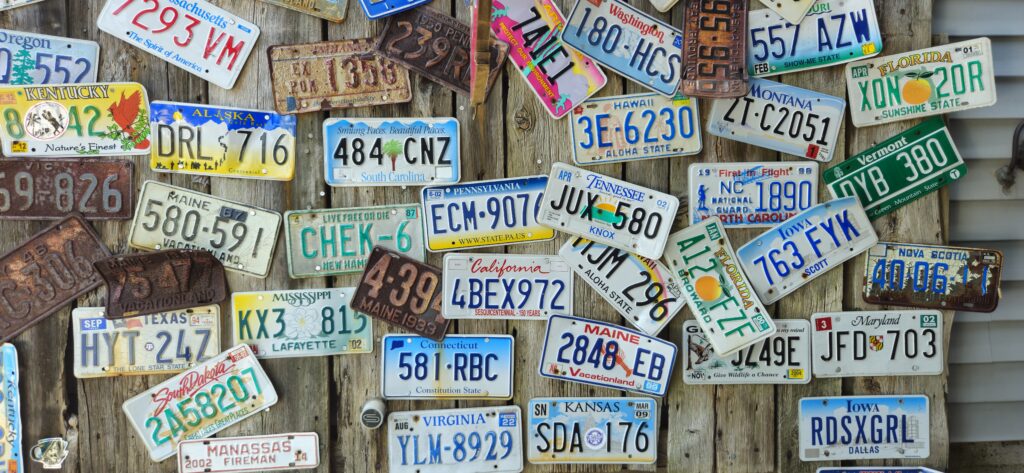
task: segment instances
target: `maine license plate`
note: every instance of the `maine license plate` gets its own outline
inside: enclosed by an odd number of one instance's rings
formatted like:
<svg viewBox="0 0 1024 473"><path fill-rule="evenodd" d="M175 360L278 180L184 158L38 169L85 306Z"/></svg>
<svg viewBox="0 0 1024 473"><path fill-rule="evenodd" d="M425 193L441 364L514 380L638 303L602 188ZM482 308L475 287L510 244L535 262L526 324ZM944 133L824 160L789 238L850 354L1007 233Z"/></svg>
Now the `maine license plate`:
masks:
<svg viewBox="0 0 1024 473"><path fill-rule="evenodd" d="M517 473L523 470L523 451L520 407L514 405L508 406L397 412L389 413L387 443L390 473L469 473L476 472Z"/></svg>
<svg viewBox="0 0 1024 473"><path fill-rule="evenodd" d="M25 471L22 456L22 442L23 436L20 400L21 400L19 384L20 378L20 370L18 366L18 357L15 345L5 342L0 348L0 368L5 375L4 382L0 384L0 397L3 401L3 407L0 411L0 426L4 433L0 438L0 465L4 465L8 472L16 473Z"/></svg>
<svg viewBox="0 0 1024 473"><path fill-rule="evenodd" d="M316 468L320 463L318 434L314 432L270 435L218 438L184 441L178 444L177 460L178 464L178 473L195 473L290 470Z"/></svg>
<svg viewBox="0 0 1024 473"><path fill-rule="evenodd" d="M697 224L713 216L717 216L725 228L755 228L775 226L817 204L818 198L818 164L795 162L763 162L759 163L694 163L689 166L689 179L690 225Z"/></svg>
<svg viewBox="0 0 1024 473"><path fill-rule="evenodd" d="M71 212L77 212L86 219L95 220L128 219L132 217L134 197L134 164L129 161L70 158L39 158L18 160L12 159L0 161L0 219L54 220L62 218Z"/></svg>
<svg viewBox="0 0 1024 473"><path fill-rule="evenodd" d="M72 311L72 338L74 345L74 375L78 378L94 378L101 377L177 373L203 362L221 352L220 335L220 308L217 304L118 320L106 320L104 307L79 307Z"/></svg>
<svg viewBox="0 0 1024 473"><path fill-rule="evenodd" d="M97 261L93 265L106 282L108 297L104 316L110 319L119 319L189 308L202 305L218 304L226 300L227 292L223 266L210 252L199 250L172 250L120 255Z"/></svg>
<svg viewBox="0 0 1024 473"><path fill-rule="evenodd" d="M877 219L967 175L967 166L953 142L942 118L932 118L830 168L823 173L823 179L833 197L856 196L871 219Z"/></svg>
<svg viewBox="0 0 1024 473"><path fill-rule="evenodd" d="M229 270L262 278L267 276L281 225L281 217L279 213L223 199L206 194L150 180L145 182L129 235L129 246L140 249L151 250L179 248L198 249L209 251Z"/></svg>
<svg viewBox="0 0 1024 473"><path fill-rule="evenodd" d="M6 126L0 127L3 155L7 157L65 156L107 156L146 155L150 153L150 135L148 101L145 88L139 83L95 83L82 85L12 86L0 87L0 113L5 119Z"/></svg>
<svg viewBox="0 0 1024 473"><path fill-rule="evenodd" d="M929 398L925 395L887 396L856 396L801 398L799 406L800 459L804 461L820 461L903 458L928 458L930 451Z"/></svg>
<svg viewBox="0 0 1024 473"><path fill-rule="evenodd" d="M382 338L381 392L386 399L511 399L513 392L514 337L504 335L448 335L442 342L423 337L404 335L387 335Z"/></svg>
<svg viewBox="0 0 1024 473"><path fill-rule="evenodd" d="M997 100L991 41L986 36L966 41L852 63L845 67L853 124L860 127L941 114L994 105Z"/></svg>
<svg viewBox="0 0 1024 473"><path fill-rule="evenodd" d="M346 17L348 4L348 0L261 0L267 3L277 5L297 11L320 18L337 23L342 22Z"/></svg>
<svg viewBox="0 0 1024 473"><path fill-rule="evenodd" d="M697 385L742 384L805 384L811 382L811 347L810 324L807 320L775 319L777 332L770 337L747 347L729 356L718 355L696 320L688 320L684 322L682 346L686 347L683 359L683 379L686 384Z"/></svg>
<svg viewBox="0 0 1024 473"><path fill-rule="evenodd" d="M656 462L658 439L658 415L657 404L653 399L632 397L599 398L587 397L583 398L536 398L531 400L528 407L527 458L531 464L576 464L583 463L606 464L648 464Z"/></svg>
<svg viewBox="0 0 1024 473"><path fill-rule="evenodd" d="M937 375L943 373L943 332L942 313L936 310L916 311L899 310L895 311L872 311L817 313L812 316L813 331L814 372L817 377L822 378L865 376L888 376Z"/></svg>
<svg viewBox="0 0 1024 473"><path fill-rule="evenodd" d="M573 161L578 165L588 165L690 155L699 153L702 148L697 99L679 95L669 98L653 92L621 96L589 98L584 104L575 106L570 117L570 132L573 145Z"/></svg>
<svg viewBox="0 0 1024 473"><path fill-rule="evenodd" d="M582 318L558 315L549 318L539 369L541 376L657 396L664 396L669 385L677 351L676 346L672 343L613 324Z"/></svg>
<svg viewBox="0 0 1024 473"><path fill-rule="evenodd" d="M908 306L925 308L977 312L991 312L996 309L999 299L999 290L1003 255L1000 251L984 249L896 243L879 243L868 251L865 266L863 298L865 302L891 306Z"/></svg>
<svg viewBox="0 0 1024 473"><path fill-rule="evenodd" d="M425 256L419 205L403 205L337 209L321 209L286 212L287 229L285 236L289 275L293 278L319 277L362 272L366 265L366 260L374 246L379 246L423 260Z"/></svg>
<svg viewBox="0 0 1024 473"><path fill-rule="evenodd" d="M29 85L84 83L96 82L98 66L99 44L93 41L46 35L12 30L0 29L0 84ZM4 9L0 0L0 10Z"/></svg>
<svg viewBox="0 0 1024 473"><path fill-rule="evenodd" d="M764 233L737 250L739 260L757 295L764 304L771 304L794 291L816 277L867 250L877 243L878 238L866 214L854 197L835 200L815 206Z"/></svg>
<svg viewBox="0 0 1024 473"><path fill-rule="evenodd" d="M460 180L460 127L456 118L342 118L327 118L323 123L325 179L328 185L346 187L428 185L455 183Z"/></svg>
<svg viewBox="0 0 1024 473"><path fill-rule="evenodd" d="M499 319L544 320L553 313L573 313L573 272L561 257L545 255L448 253L444 258L443 276L444 294L443 312L448 319Z"/></svg>
<svg viewBox="0 0 1024 473"><path fill-rule="evenodd" d="M685 56L680 89L685 95L714 98L730 98L745 95L749 89L744 36L747 29L748 0L696 0L686 3L684 29L686 33L683 49Z"/></svg>
<svg viewBox="0 0 1024 473"><path fill-rule="evenodd" d="M402 327L436 341L442 341L451 322L442 315L442 270L402 254L376 246L371 253L366 263L366 268L350 304L351 308L396 326Z"/></svg>

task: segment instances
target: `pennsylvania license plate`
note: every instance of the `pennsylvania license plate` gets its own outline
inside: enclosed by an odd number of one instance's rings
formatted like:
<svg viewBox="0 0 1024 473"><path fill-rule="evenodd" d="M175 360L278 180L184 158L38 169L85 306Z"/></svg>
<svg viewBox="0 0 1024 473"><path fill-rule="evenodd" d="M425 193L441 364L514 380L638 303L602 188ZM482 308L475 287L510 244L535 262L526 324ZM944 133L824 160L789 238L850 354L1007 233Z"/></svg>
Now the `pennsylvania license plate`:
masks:
<svg viewBox="0 0 1024 473"><path fill-rule="evenodd" d="M771 304L791 293L811 280L874 246L878 239L869 219L854 197L835 200L815 206L764 233L737 250L737 256L757 295L764 304Z"/></svg>
<svg viewBox="0 0 1024 473"><path fill-rule="evenodd" d="M559 257L547 255L449 253L445 255L443 271L444 297L443 312L448 319L498 319L545 320L553 313L573 313L573 274L566 262Z"/></svg>
<svg viewBox="0 0 1024 473"><path fill-rule="evenodd" d="M366 268L350 304L351 308L393 325L402 327L436 341L442 341L451 322L442 315L442 270L415 259L376 245L366 262Z"/></svg>
<svg viewBox="0 0 1024 473"><path fill-rule="evenodd" d="M573 161L578 165L586 165L691 155L699 153L702 148L697 99L679 95L669 98L653 92L613 97L600 97L588 99L586 103L575 107L570 116L570 132L573 145Z"/></svg>
<svg viewBox="0 0 1024 473"><path fill-rule="evenodd" d="M323 123L325 179L328 185L344 187L428 185L455 183L460 180L460 127L456 118L342 118L327 118Z"/></svg>
<svg viewBox="0 0 1024 473"><path fill-rule="evenodd" d="M389 473L449 473L474 472L517 473L523 470L523 451L520 407L513 405L507 406L397 412L389 413L387 445Z"/></svg>
<svg viewBox="0 0 1024 473"><path fill-rule="evenodd" d="M0 384L0 395L3 401L3 406L0 410L0 426L3 430L3 434L0 438L0 464L10 472L25 472L22 454L22 443L23 438L22 421L20 406L20 372L17 351L14 345L9 343L4 343L0 348L0 369L4 374L4 382Z"/></svg>
<svg viewBox="0 0 1024 473"><path fill-rule="evenodd" d="M14 8L28 5L40 2L41 0L0 0L0 11L8 10ZM18 471L22 471L22 469L19 462ZM20 448L19 453L20 455Z"/></svg>
<svg viewBox="0 0 1024 473"><path fill-rule="evenodd" d="M729 356L718 355L696 320L688 320L684 322L682 346L686 347L683 359L684 366L683 379L686 384L695 385L755 384L805 384L811 382L811 345L810 324L807 320L775 319L777 332L770 337L747 347Z"/></svg>
<svg viewBox="0 0 1024 473"><path fill-rule="evenodd" d="M537 398L530 400L528 410L527 453L528 461L533 464L652 464L657 458L659 412L653 399L633 397L587 398Z"/></svg>
<svg viewBox="0 0 1024 473"><path fill-rule="evenodd" d="M888 396L856 396L801 398L799 406L800 459L804 461L825 461L868 459L929 458L930 449L929 398L924 395Z"/></svg>
<svg viewBox="0 0 1024 473"><path fill-rule="evenodd" d="M423 337L403 335L387 335L382 338L381 391L385 399L511 399L513 392L514 337L503 335L448 335L442 342Z"/></svg>
<svg viewBox="0 0 1024 473"><path fill-rule="evenodd" d="M134 210L134 164L129 161L73 158L16 159L0 160L0 219L53 220L63 218L70 212L77 212L84 218L91 220L130 219Z"/></svg>
<svg viewBox="0 0 1024 473"><path fill-rule="evenodd" d="M178 473L199 473L255 471L274 471L316 468L320 463L318 434L314 432L238 437L226 437L198 440L190 440L179 443L177 455L178 465Z"/></svg>
<svg viewBox="0 0 1024 473"><path fill-rule="evenodd" d="M690 225L697 224L712 216L717 216L725 228L755 228L775 226L817 204L818 198L818 163L780 162L764 162L760 163L694 163L689 166L689 179Z"/></svg>
<svg viewBox="0 0 1024 473"><path fill-rule="evenodd" d="M685 53L680 89L685 95L712 98L732 98L745 95L749 88L746 66L746 43L743 38L747 28L748 0L695 0L687 3L685 10L684 29L687 33L682 48Z"/></svg>
<svg viewBox="0 0 1024 473"><path fill-rule="evenodd" d="M342 22L346 17L348 0L261 0L265 2L284 7L333 22Z"/></svg>
<svg viewBox="0 0 1024 473"><path fill-rule="evenodd" d="M27 85L84 83L96 82L98 66L99 44L93 41L46 35L12 30L0 29L0 84ZM2 0L0 2L0 10L4 9Z"/></svg>
<svg viewBox="0 0 1024 473"><path fill-rule="evenodd" d="M997 100L991 41L986 36L966 41L852 63L845 67L853 125L860 127L949 113L994 105Z"/></svg>
<svg viewBox="0 0 1024 473"><path fill-rule="evenodd" d="M867 376L890 376L937 375L943 373L943 332L942 313L936 310L916 311L899 310L895 311L871 311L820 313L812 315L813 331L814 372L817 377L824 378Z"/></svg>
<svg viewBox="0 0 1024 473"><path fill-rule="evenodd" d="M374 20L386 17L422 5L429 3L429 0L397 0L393 1L377 0L359 0L359 3L369 20Z"/></svg>

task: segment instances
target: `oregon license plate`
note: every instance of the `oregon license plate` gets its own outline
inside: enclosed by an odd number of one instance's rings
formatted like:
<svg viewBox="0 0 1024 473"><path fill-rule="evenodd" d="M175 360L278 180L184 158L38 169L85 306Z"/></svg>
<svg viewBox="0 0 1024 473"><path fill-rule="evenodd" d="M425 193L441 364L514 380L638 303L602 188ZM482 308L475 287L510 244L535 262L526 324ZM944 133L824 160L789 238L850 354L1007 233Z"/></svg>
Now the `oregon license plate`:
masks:
<svg viewBox="0 0 1024 473"><path fill-rule="evenodd" d="M685 53L680 89L685 95L714 98L730 98L745 95L749 87L746 66L746 43L743 38L747 28L748 0L696 0L686 3L684 26L686 35L682 49Z"/></svg>
<svg viewBox="0 0 1024 473"><path fill-rule="evenodd" d="M633 397L587 398L536 398L531 400L528 407L527 456L531 464L574 464L583 463L606 464L653 464L657 458L659 412L653 399Z"/></svg>
<svg viewBox="0 0 1024 473"><path fill-rule="evenodd" d="M95 268L106 282L108 295L105 316L111 320L153 314L203 305L218 304L226 300L227 292L223 265L211 253L200 250L172 250L113 256L94 263Z"/></svg>
<svg viewBox="0 0 1024 473"><path fill-rule="evenodd" d="M0 0L0 11L8 10L14 8L28 5L40 2L41 0ZM19 464L18 472L22 470Z"/></svg>
<svg viewBox="0 0 1024 473"><path fill-rule="evenodd" d="M679 95L670 98L654 93L643 93L623 96L589 98L585 104L575 106L570 117L570 132L573 145L573 160L578 165L585 165L691 155L699 153L702 148L697 99Z"/></svg>
<svg viewBox="0 0 1024 473"><path fill-rule="evenodd" d="M351 308L393 325L402 327L436 341L442 341L451 322L442 315L442 271L418 260L376 245L366 262L366 268L350 304Z"/></svg>
<svg viewBox="0 0 1024 473"><path fill-rule="evenodd" d="M261 0L267 3L277 5L307 14L333 22L342 22L346 17L348 4L348 0Z"/></svg>
<svg viewBox="0 0 1024 473"><path fill-rule="evenodd" d="M318 434L314 432L238 437L226 437L198 440L189 440L179 443L177 453L178 473L221 473L251 471L274 471L316 468L320 463Z"/></svg>
<svg viewBox="0 0 1024 473"><path fill-rule="evenodd" d="M3 406L0 410L0 426L3 430L3 434L0 438L0 463L10 472L25 472L22 454L22 444L23 436L20 400L21 400L19 383L20 379L20 370L18 364L18 357L15 345L6 342L0 348L0 368L4 374L4 382L0 384L0 395L3 401Z"/></svg>
<svg viewBox="0 0 1024 473"><path fill-rule="evenodd" d="M903 458L928 458L930 451L929 398L923 395L887 396L856 396L801 398L799 406L799 421L800 459L804 461L820 461Z"/></svg>
<svg viewBox="0 0 1024 473"><path fill-rule="evenodd" d="M811 381L811 347L810 324L807 320L775 319L777 332L770 337L747 347L729 356L718 355L696 320L688 320L684 322L682 346L686 347L683 359L684 366L683 379L686 384L697 385L741 384L805 384Z"/></svg>
<svg viewBox="0 0 1024 473"><path fill-rule="evenodd" d="M777 225L817 204L818 198L818 163L780 162L764 162L760 163L694 163L689 166L689 180L690 224L697 224L712 216L717 216L725 228L748 228L769 227Z"/></svg>
<svg viewBox="0 0 1024 473"><path fill-rule="evenodd" d="M422 5L429 3L429 0L397 0L393 1L377 0L359 0L360 5L365 13L368 19L373 20L383 18Z"/></svg>
<svg viewBox="0 0 1024 473"><path fill-rule="evenodd" d="M455 183L460 180L460 127L456 118L327 118L323 125L324 147L324 171L327 184L334 186L410 186Z"/></svg>
<svg viewBox="0 0 1024 473"><path fill-rule="evenodd" d="M559 257L546 255L449 253L445 255L443 271L444 295L443 312L448 319L499 319L544 320L553 313L573 313L573 274L566 262Z"/></svg>
<svg viewBox="0 0 1024 473"><path fill-rule="evenodd" d="M442 342L423 337L404 335L387 335L382 338L381 391L385 399L510 399L513 393L514 339L506 335L448 335Z"/></svg>
<svg viewBox="0 0 1024 473"><path fill-rule="evenodd" d="M98 66L99 44L93 41L46 35L12 30L0 29L0 84L29 85L84 83L96 82ZM0 10L5 9L0 1Z"/></svg>
<svg viewBox="0 0 1024 473"><path fill-rule="evenodd" d="M942 313L936 310L920 311L873 311L817 313L812 316L813 332L814 374L820 378L867 376L890 376L937 375L943 373L943 332Z"/></svg>
<svg viewBox="0 0 1024 473"><path fill-rule="evenodd" d="M132 217L134 197L134 164L129 161L70 158L39 158L32 159L0 161L0 219L54 220L62 218L71 212L78 212L83 218L94 220L128 219Z"/></svg>
<svg viewBox="0 0 1024 473"><path fill-rule="evenodd" d="M397 412L389 413L387 440L389 471L393 473L434 473L471 472L516 473L523 470L523 451L520 407L514 405L508 406Z"/></svg>

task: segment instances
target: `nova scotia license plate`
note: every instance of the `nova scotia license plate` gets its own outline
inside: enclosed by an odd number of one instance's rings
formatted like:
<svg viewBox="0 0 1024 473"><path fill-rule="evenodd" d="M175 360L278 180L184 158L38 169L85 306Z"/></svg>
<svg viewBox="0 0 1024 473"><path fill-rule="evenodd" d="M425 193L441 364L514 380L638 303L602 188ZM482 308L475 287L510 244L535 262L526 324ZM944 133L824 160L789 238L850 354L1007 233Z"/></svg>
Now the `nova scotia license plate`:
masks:
<svg viewBox="0 0 1024 473"><path fill-rule="evenodd" d="M460 127L456 118L328 118L323 123L325 179L328 185L344 187L428 185L455 183L460 180Z"/></svg>
<svg viewBox="0 0 1024 473"><path fill-rule="evenodd" d="M0 348L0 370L5 373L3 383L0 383L0 394L3 400L3 406L0 410L0 426L4 433L0 439L0 463L10 473L25 472L22 454L23 432L20 405L20 373L17 350L13 344L5 343Z"/></svg>
<svg viewBox="0 0 1024 473"><path fill-rule="evenodd" d="M696 320L684 321L682 346L686 347L683 359L683 379L686 384L697 385L742 384L805 384L811 382L811 325L807 320L775 319L776 333L764 340L749 346L729 356L718 355Z"/></svg>
<svg viewBox="0 0 1024 473"><path fill-rule="evenodd" d="M731 98L745 95L749 87L745 62L746 56L746 43L743 38L747 28L748 0L693 0L686 3L684 27L686 34L682 47L685 57L680 89L685 95L712 98Z"/></svg>
<svg viewBox="0 0 1024 473"><path fill-rule="evenodd" d="M937 375L943 372L943 330L942 313L936 310L922 311L872 311L817 313L812 316L813 330L814 374L820 378L867 376L890 376Z"/></svg>
<svg viewBox="0 0 1024 473"><path fill-rule="evenodd" d="M442 270L410 257L375 245L366 263L366 268L350 304L351 308L393 325L402 327L436 341L443 340L451 322L442 315ZM410 288L415 288L414 293L410 294Z"/></svg>
<svg viewBox="0 0 1024 473"><path fill-rule="evenodd" d="M99 44L93 41L46 35L12 30L0 29L0 84L25 85L88 83L96 82L98 66ZM4 9L2 0L0 2L0 10Z"/></svg>
<svg viewBox="0 0 1024 473"><path fill-rule="evenodd" d="M659 412L655 401L649 398L629 397L599 398L588 397L584 398L536 398L531 400L528 407L527 458L531 464L647 464L654 463L657 458Z"/></svg>
<svg viewBox="0 0 1024 473"><path fill-rule="evenodd" d="M475 472L516 473L523 470L522 421L520 407L514 405L510 406L395 412L389 414L387 440L389 471L393 473L471 473Z"/></svg>
<svg viewBox="0 0 1024 473"><path fill-rule="evenodd" d="M590 98L585 103L574 108L570 117L570 132L573 145L573 160L578 165L585 165L691 155L699 153L702 148L697 99L679 95L670 98L654 93L643 93L623 96Z"/></svg>
<svg viewBox="0 0 1024 473"><path fill-rule="evenodd" d="M444 297L443 312L448 319L499 319L544 320L553 313L573 313L573 272L561 257L545 255L448 253L444 259Z"/></svg>
<svg viewBox="0 0 1024 473"><path fill-rule="evenodd" d="M818 163L780 162L765 162L760 163L694 163L689 166L689 179L690 225L696 224L712 216L717 216L725 228L753 228L774 226L818 203Z"/></svg>
<svg viewBox="0 0 1024 473"><path fill-rule="evenodd" d="M510 399L513 393L514 340L511 336L499 335L448 335L442 342L423 337L404 335L387 335L382 338L381 391L385 399Z"/></svg>
<svg viewBox="0 0 1024 473"><path fill-rule="evenodd" d="M870 459L929 458L930 449L929 398L923 395L894 396L854 396L802 398L799 405L799 419L800 459L804 461L825 461Z"/></svg>
<svg viewBox="0 0 1024 473"><path fill-rule="evenodd" d="M187 440L178 444L178 473L223 473L249 471L276 471L315 468L320 462L318 434L314 432L238 437L227 437L199 440Z"/></svg>
<svg viewBox="0 0 1024 473"><path fill-rule="evenodd" d="M348 4L348 0L261 0L267 3L277 5L297 11L320 18L337 23L343 21L346 17Z"/></svg>
<svg viewBox="0 0 1024 473"><path fill-rule="evenodd" d="M130 161L71 158L38 158L34 159L12 159L0 161L0 194L5 197L0 205L0 219L54 220L62 218L70 212L78 212L84 218L91 220L130 219L134 210L134 164Z"/></svg>

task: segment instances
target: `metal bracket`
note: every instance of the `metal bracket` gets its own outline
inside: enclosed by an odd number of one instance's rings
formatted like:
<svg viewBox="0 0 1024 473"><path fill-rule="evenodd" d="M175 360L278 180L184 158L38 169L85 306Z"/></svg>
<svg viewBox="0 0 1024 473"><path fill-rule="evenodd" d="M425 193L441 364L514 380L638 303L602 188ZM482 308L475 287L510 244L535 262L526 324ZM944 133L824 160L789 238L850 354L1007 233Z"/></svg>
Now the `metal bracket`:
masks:
<svg viewBox="0 0 1024 473"><path fill-rule="evenodd" d="M1016 173L1017 169L1024 170L1024 143L1021 139L1024 132L1024 121L1020 121L1014 132L1011 148L1011 159L1008 165L999 168L996 172L996 179L1002 186L1004 192L1009 192L1010 188L1014 185L1016 178Z"/></svg>

